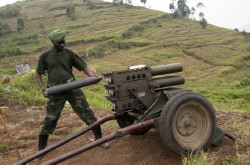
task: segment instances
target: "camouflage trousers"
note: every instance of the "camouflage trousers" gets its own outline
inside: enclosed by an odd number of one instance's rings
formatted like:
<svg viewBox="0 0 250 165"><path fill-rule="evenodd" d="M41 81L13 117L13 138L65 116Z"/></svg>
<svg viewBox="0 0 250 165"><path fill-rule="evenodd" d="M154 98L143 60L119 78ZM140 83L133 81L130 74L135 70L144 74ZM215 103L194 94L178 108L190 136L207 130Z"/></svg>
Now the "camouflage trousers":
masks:
<svg viewBox="0 0 250 165"><path fill-rule="evenodd" d="M69 102L71 106L74 111L81 119L83 121L88 125L89 125L96 121L97 120L92 110L91 110L87 101L84 94L81 89L76 89L69 92L64 93L60 94L56 94L48 97L47 105L46 110L46 116L44 120L43 126L41 130L40 135L47 135L52 133L55 129L59 118L66 102L67 101Z"/></svg>

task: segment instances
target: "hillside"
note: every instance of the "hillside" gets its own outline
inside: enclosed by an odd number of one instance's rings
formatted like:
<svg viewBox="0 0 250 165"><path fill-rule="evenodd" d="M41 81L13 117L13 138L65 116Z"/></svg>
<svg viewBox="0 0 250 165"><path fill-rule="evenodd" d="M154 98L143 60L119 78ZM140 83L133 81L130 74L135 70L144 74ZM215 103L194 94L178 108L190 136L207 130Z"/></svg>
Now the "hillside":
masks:
<svg viewBox="0 0 250 165"><path fill-rule="evenodd" d="M49 32L57 28L62 28L67 31L66 46L76 52L79 56L87 61L90 67L96 70L98 74L111 71L125 69L129 66L141 64L156 65L181 62L185 70L180 74L185 77L186 83L180 87L200 93L208 99L219 112L219 120L223 127L238 135L240 140L231 153L222 154L220 158L225 160L246 159L249 155L249 139L250 87L250 39L239 32L214 26L210 24L203 30L197 21L183 18L173 19L171 14L139 7L124 5L116 5L98 0L93 1L96 8L90 9L89 5L81 0L26 0L12 4L20 6L20 15L9 18L0 17L0 22L10 27L11 33L0 37L0 75L7 76L13 74L16 65L27 63L35 70L39 54L52 47L48 37ZM0 84L0 98L11 107L9 100L19 98L17 104L21 106L21 112L32 109L38 105L43 107L46 101L42 96L31 73L26 76L14 78L7 84ZM85 93L94 97L88 99L93 107L103 108L106 104L104 96L106 94L102 82L99 86L86 89ZM19 122L9 119L13 132L29 123L34 126L35 131L28 132L33 135L37 133L36 120L43 120L40 118L32 119L34 114L30 114L28 122ZM15 133L18 140L23 140L19 147L24 151L27 146L26 139L28 139L28 144L35 144L35 137L30 135L29 137L20 137ZM66 6L75 3L76 15L74 21L66 15ZM25 27L21 34L16 31L17 25L16 21L20 16L24 19ZM111 123L111 128L104 127L106 133L117 128L115 124ZM14 154L3 151L0 156L8 155L9 158ZM32 146L24 155L26 156L36 148ZM226 143L222 152L228 149L231 143ZM8 140L1 140L0 147L5 145ZM66 134L62 133L55 137L55 141ZM242 157L234 157L237 149ZM235 120L226 121L230 116L235 116ZM0 13L10 7L10 6L0 8ZM39 113L39 118L42 114L36 108L34 113ZM64 127L68 127L66 121L61 123ZM83 77L77 71L77 77ZM154 159L145 162L151 164ZM5 90L9 85L11 90ZM220 152L216 148L213 152ZM5 78L0 78L1 83ZM163 155L158 155L160 160ZM22 115L20 119L26 119ZM123 152L131 152L129 149ZM180 163L179 157L176 162ZM98 113L98 117L103 115ZM155 137L155 132L151 133Z"/></svg>
<svg viewBox="0 0 250 165"><path fill-rule="evenodd" d="M182 62L184 66L184 75L187 81L185 87L204 94L217 104L223 109L225 104L230 110L249 110L249 94L245 86L237 88L237 84L244 83L246 80L249 86L249 77L248 73L249 65L249 39L245 39L242 34L238 32L210 25L206 29L202 29L197 21L182 19L172 19L171 15L158 11L146 9L142 7L122 6L115 6L111 3L95 1L96 9L90 10L87 5L80 0L66 2L57 0L49 1L42 0L36 1L32 0L19 2L15 4L21 6L21 14L25 21L25 28L22 34L15 32L0 38L1 53L10 58L0 60L1 68L12 68L17 64L21 62L30 64L32 68L35 68L38 56L45 50L51 47L47 36L50 31L56 28L63 28L67 30L67 45L85 59L89 59L89 65L98 71L104 72L114 70L127 68L130 65L144 64L149 65L156 65L174 62ZM71 20L65 13L65 5L70 3L76 4L76 20ZM1 22L7 22L13 31L16 27L16 17L9 19L1 18ZM17 50L22 53L18 56L14 56L10 52ZM230 90L235 87L234 93ZM218 90L218 83L220 87Z"/></svg>

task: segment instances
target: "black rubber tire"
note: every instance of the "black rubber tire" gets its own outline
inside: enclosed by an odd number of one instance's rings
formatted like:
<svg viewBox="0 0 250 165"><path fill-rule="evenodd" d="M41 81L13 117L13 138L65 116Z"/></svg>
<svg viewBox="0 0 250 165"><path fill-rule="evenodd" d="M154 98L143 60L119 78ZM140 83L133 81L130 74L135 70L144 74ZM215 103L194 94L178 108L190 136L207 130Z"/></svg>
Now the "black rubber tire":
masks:
<svg viewBox="0 0 250 165"><path fill-rule="evenodd" d="M189 92L182 92L170 98L168 102L164 106L160 116L159 127L160 135L162 140L166 147L172 150L178 154L186 155L192 153L194 153L200 150L206 151L209 147L211 145L212 139L216 125L215 111L213 107L206 98L198 94Z"/></svg>
<svg viewBox="0 0 250 165"><path fill-rule="evenodd" d="M117 117L117 122L120 128L123 128L133 124L134 123L134 119L127 115L124 115L122 116L118 118ZM131 132L128 134L135 135L143 135L148 132L151 128L151 127L149 128L143 128L136 131Z"/></svg>

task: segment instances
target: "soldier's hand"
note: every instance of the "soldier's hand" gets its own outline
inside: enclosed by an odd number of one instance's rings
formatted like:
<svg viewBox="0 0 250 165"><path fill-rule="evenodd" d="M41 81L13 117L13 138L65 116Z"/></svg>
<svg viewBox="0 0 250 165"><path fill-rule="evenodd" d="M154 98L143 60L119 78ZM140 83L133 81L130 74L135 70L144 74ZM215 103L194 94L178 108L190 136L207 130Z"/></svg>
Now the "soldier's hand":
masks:
<svg viewBox="0 0 250 165"><path fill-rule="evenodd" d="M48 97L46 89L47 88L43 86L42 89L42 93L44 97Z"/></svg>

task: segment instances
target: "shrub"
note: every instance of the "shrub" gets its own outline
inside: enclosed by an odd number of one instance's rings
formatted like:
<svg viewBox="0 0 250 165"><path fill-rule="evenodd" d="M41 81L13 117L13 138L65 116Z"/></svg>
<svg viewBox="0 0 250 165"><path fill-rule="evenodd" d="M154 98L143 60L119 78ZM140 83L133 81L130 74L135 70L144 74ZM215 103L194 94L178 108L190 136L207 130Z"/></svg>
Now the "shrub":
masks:
<svg viewBox="0 0 250 165"><path fill-rule="evenodd" d="M66 7L66 12L67 16L73 20L77 19L76 18L75 9L75 5L74 4L70 4L70 5Z"/></svg>
<svg viewBox="0 0 250 165"><path fill-rule="evenodd" d="M96 5L90 0L88 0L87 5L90 10L92 10L96 8Z"/></svg>
<svg viewBox="0 0 250 165"><path fill-rule="evenodd" d="M20 34L24 29L24 20L22 18L18 18L17 21L17 30Z"/></svg>
<svg viewBox="0 0 250 165"><path fill-rule="evenodd" d="M14 5L8 5L7 7L2 9L0 12L0 17L5 18L9 18L13 17L18 16L20 15L21 7L17 5L13 6Z"/></svg>
<svg viewBox="0 0 250 165"><path fill-rule="evenodd" d="M7 23L3 24L0 22L0 36L4 36L11 33L11 31L9 25Z"/></svg>

